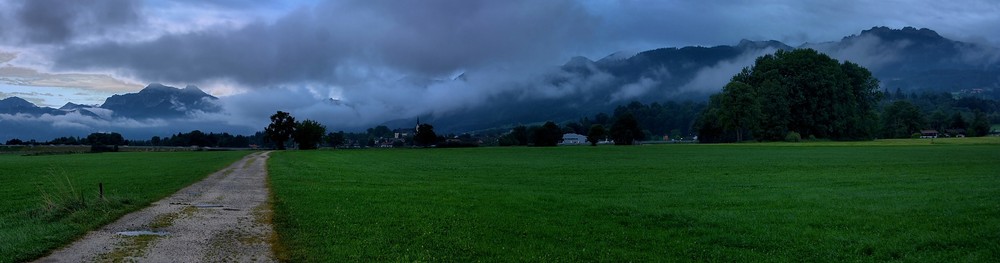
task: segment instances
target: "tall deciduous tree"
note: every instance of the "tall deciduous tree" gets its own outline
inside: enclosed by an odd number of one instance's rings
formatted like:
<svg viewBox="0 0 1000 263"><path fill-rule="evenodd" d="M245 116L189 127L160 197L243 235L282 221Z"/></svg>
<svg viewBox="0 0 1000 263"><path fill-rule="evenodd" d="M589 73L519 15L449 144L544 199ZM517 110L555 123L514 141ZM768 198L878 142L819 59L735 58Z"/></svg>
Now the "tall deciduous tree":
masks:
<svg viewBox="0 0 1000 263"><path fill-rule="evenodd" d="M288 112L278 111L270 117L271 123L264 129L268 139L274 143L279 150L285 150L285 142L288 141L294 132L296 124L295 119Z"/></svg>
<svg viewBox="0 0 1000 263"><path fill-rule="evenodd" d="M920 110L913 104L905 100L897 100L885 108L882 115L883 136L890 138L907 138L913 134L919 132L924 123Z"/></svg>
<svg viewBox="0 0 1000 263"><path fill-rule="evenodd" d="M329 146L334 147L339 147L343 145L345 141L345 135L343 131L339 131L335 133L330 132L327 136L327 142Z"/></svg>
<svg viewBox="0 0 1000 263"><path fill-rule="evenodd" d="M955 112L952 116L950 121L949 128L954 129L966 129L968 126L967 122L964 119L960 112Z"/></svg>
<svg viewBox="0 0 1000 263"><path fill-rule="evenodd" d="M437 135L434 131L432 125L424 123L425 124L420 124L417 128L414 138L414 142L419 146L425 147L430 146L435 144L437 140Z"/></svg>
<svg viewBox="0 0 1000 263"><path fill-rule="evenodd" d="M723 88L720 104L719 119L726 129L736 132L737 141L744 141L743 134L752 125L757 123L757 118L760 113L760 106L756 92L750 85L737 81L732 81Z"/></svg>
<svg viewBox="0 0 1000 263"><path fill-rule="evenodd" d="M528 130L526 126L520 125L513 128L510 135L517 141L517 145L525 146L528 145L529 139Z"/></svg>
<svg viewBox="0 0 1000 263"><path fill-rule="evenodd" d="M974 118L971 124L970 129L972 132L971 136L985 136L989 134L991 126L989 121L986 116L987 115L982 112L978 110L974 112Z"/></svg>
<svg viewBox="0 0 1000 263"><path fill-rule="evenodd" d="M616 119L610 131L611 138L614 140L615 145L633 145L635 141L644 139L644 134L639 126L638 122L632 114L626 113Z"/></svg>
<svg viewBox="0 0 1000 263"><path fill-rule="evenodd" d="M326 127L315 121L307 119L301 122L296 122L293 134L294 141L298 144L298 148L302 150L311 150L316 149L321 141L323 136L326 131Z"/></svg>
<svg viewBox="0 0 1000 263"><path fill-rule="evenodd" d="M947 117L943 111L939 110L935 110L931 115L928 120L930 128L942 130L944 129L947 123Z"/></svg>
<svg viewBox="0 0 1000 263"><path fill-rule="evenodd" d="M719 97L713 99L703 112L699 121L700 138L724 141L731 137L743 138L736 132L745 126L752 127L753 137L760 140L781 141L791 131L799 132L802 136L840 140L872 139L878 123L875 108L881 97L877 81L868 70L850 62L841 63L812 49L799 49L791 51L780 51L757 58L754 65L735 75L731 81L747 84L750 88L735 86L724 90ZM760 113L756 118L744 118L740 109L733 106L756 100ZM752 124L738 123L734 120L754 119ZM703 118L716 118L709 121ZM720 127L725 129L719 134Z"/></svg>
<svg viewBox="0 0 1000 263"><path fill-rule="evenodd" d="M16 138L12 139L11 139L7 141L6 141L5 145L21 145L25 143L21 140Z"/></svg>
<svg viewBox="0 0 1000 263"><path fill-rule="evenodd" d="M121 134L112 132L113 133L92 133L87 136L87 140L90 144L107 145L112 146L125 145L125 140Z"/></svg>
<svg viewBox="0 0 1000 263"><path fill-rule="evenodd" d="M91 152L104 152L111 151L118 152L118 145L124 145L126 142L120 133L93 133L87 136L87 140L91 145Z"/></svg>
<svg viewBox="0 0 1000 263"><path fill-rule="evenodd" d="M562 129L552 121L548 121L539 128L535 130L533 134L534 142L534 146L555 146L559 144L562 139Z"/></svg>
<svg viewBox="0 0 1000 263"><path fill-rule="evenodd" d="M370 136L377 138L386 138L393 137L393 133L391 129L384 125L379 125L373 128L369 128L367 131Z"/></svg>
<svg viewBox="0 0 1000 263"><path fill-rule="evenodd" d="M606 131L604 127L599 124L595 124L591 126L587 136L587 141L591 143L592 146L596 146L598 142L606 136Z"/></svg>

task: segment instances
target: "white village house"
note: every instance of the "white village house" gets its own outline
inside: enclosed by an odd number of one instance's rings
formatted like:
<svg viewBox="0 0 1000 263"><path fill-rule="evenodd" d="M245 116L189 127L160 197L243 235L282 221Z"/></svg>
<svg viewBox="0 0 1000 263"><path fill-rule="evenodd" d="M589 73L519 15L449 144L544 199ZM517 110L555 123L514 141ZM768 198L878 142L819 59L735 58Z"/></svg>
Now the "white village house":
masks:
<svg viewBox="0 0 1000 263"><path fill-rule="evenodd" d="M567 145L586 144L587 142L587 137L579 134L573 133L567 133L563 135L561 144L563 145Z"/></svg>

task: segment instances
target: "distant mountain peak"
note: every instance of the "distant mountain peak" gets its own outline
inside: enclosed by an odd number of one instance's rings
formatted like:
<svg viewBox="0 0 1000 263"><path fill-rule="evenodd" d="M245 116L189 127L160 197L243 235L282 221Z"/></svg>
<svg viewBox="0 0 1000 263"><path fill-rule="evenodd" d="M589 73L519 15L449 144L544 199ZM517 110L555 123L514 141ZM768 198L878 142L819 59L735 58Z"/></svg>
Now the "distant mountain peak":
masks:
<svg viewBox="0 0 1000 263"><path fill-rule="evenodd" d="M894 33L917 34L921 34L926 36L937 37L941 37L936 31L926 28L922 28L918 29L914 27L909 26L898 29L894 29L884 26L876 26L867 30L863 30L861 34L883 34Z"/></svg>
<svg viewBox="0 0 1000 263"><path fill-rule="evenodd" d="M140 94L161 93L174 94L186 94L198 96L202 96L209 97L213 99L217 99L217 98L206 93L198 87L193 85L189 85L182 89L176 88L171 86L167 86L159 83L151 83L137 93Z"/></svg>
<svg viewBox="0 0 1000 263"><path fill-rule="evenodd" d="M760 41L754 41L746 39L743 39L734 47L742 49L763 49L767 48L784 49L792 49L792 47L785 44L781 42L776 40Z"/></svg>
<svg viewBox="0 0 1000 263"><path fill-rule="evenodd" d="M615 61L619 61L626 60L636 55L638 53L636 52L623 51L619 51L611 54L597 61L597 63L605 63Z"/></svg>
<svg viewBox="0 0 1000 263"><path fill-rule="evenodd" d="M65 112L48 107L40 107L26 100L19 97L9 97L4 99L0 100L0 113L5 114L22 114L41 115L45 114L56 115L60 115L65 114Z"/></svg>
<svg viewBox="0 0 1000 263"><path fill-rule="evenodd" d="M877 26L867 30L863 30L860 34L844 37L843 40L849 40L853 38L865 36L875 36L888 41L892 41L908 39L913 40L937 42L944 41L949 41L949 40L940 35L935 31L930 29L924 28L917 29L909 26L898 29L894 29L884 26Z"/></svg>
<svg viewBox="0 0 1000 263"><path fill-rule="evenodd" d="M13 96L0 100L0 107L7 108L23 107L28 108L33 108L37 106L30 102L19 97Z"/></svg>
<svg viewBox="0 0 1000 263"><path fill-rule="evenodd" d="M95 105L91 105L77 104L71 102L67 102L66 104L59 108L57 109L69 111L74 110L90 108L95 108L99 106Z"/></svg>
<svg viewBox="0 0 1000 263"><path fill-rule="evenodd" d="M188 86L183 89L172 87L157 83L152 83L137 93L131 93L119 95L114 95L106 99L101 108L113 110L115 114L130 117L159 117L166 118L184 116L188 111L197 110L208 112L214 112L220 110L218 106L211 101L219 99L204 92L195 86Z"/></svg>
<svg viewBox="0 0 1000 263"><path fill-rule="evenodd" d="M151 83L141 90L140 92L145 91L152 91L167 90L171 90L176 89L176 88L168 86L158 83Z"/></svg>
<svg viewBox="0 0 1000 263"><path fill-rule="evenodd" d="M564 66L573 67L585 67L594 63L594 61L593 61L588 58L581 56L576 56L571 58L568 62L564 64Z"/></svg>

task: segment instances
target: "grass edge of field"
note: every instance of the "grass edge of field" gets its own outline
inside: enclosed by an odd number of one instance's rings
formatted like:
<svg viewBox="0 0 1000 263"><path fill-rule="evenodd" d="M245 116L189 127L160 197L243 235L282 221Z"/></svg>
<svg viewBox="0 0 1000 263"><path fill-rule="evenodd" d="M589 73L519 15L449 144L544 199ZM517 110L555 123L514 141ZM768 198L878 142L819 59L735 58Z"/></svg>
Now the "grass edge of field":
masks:
<svg viewBox="0 0 1000 263"><path fill-rule="evenodd" d="M289 247L286 243L288 237L280 231L277 223L276 222L281 220L282 214L278 212L276 203L277 201L276 193L272 185L272 177L270 171L270 158L264 163L264 169L266 172L265 186L268 190L268 195L265 204L267 210L271 211L270 216L266 216L265 223L270 224L272 228L272 232L266 241L270 246L275 260L279 262L291 262L291 253Z"/></svg>

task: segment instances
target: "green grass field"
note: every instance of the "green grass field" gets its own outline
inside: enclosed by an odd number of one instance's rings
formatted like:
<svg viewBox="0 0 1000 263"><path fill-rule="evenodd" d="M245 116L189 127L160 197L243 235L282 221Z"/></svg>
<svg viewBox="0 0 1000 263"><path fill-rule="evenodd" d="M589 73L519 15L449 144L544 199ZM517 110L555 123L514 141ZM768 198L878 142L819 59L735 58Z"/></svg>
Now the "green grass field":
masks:
<svg viewBox="0 0 1000 263"><path fill-rule="evenodd" d="M212 173L225 167L249 152L227 152L137 153L113 153L34 156L0 155L0 262L16 262L34 259L81 236L90 230L107 224L127 213L141 208L203 178ZM98 183L105 183L106 201L99 201Z"/></svg>
<svg viewBox="0 0 1000 263"><path fill-rule="evenodd" d="M605 261L673 262L678 261L845 261L1000 262L1000 146L997 139L961 140L892 140L863 143L788 143L721 145L667 145L622 147L491 148L392 150L294 151L273 153L269 165L282 258L293 262L392 261L530 261L553 262Z"/></svg>

